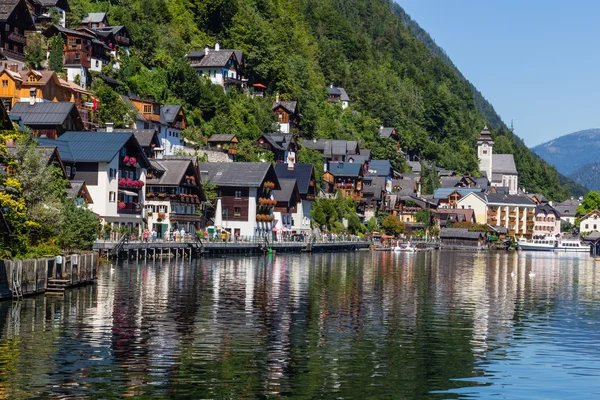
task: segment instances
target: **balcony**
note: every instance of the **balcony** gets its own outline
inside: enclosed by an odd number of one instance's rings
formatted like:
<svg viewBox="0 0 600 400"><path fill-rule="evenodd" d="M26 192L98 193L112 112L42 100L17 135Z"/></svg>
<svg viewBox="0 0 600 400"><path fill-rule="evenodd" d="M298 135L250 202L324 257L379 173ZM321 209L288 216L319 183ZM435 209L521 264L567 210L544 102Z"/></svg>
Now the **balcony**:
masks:
<svg viewBox="0 0 600 400"><path fill-rule="evenodd" d="M138 191L144 187L144 182L140 180L136 180L121 178L118 182L119 189L120 188L131 190Z"/></svg>
<svg viewBox="0 0 600 400"><path fill-rule="evenodd" d="M8 36L8 40L11 41L19 43L25 45L27 41L26 36L20 34L15 32L10 32Z"/></svg>
<svg viewBox="0 0 600 400"><path fill-rule="evenodd" d="M488 224L494 226L498 225L497 224L497 223L496 219L488 218L487 221Z"/></svg>
<svg viewBox="0 0 600 400"><path fill-rule="evenodd" d="M131 44L131 40L129 38L122 36L116 36L115 38L118 44L124 46L128 46Z"/></svg>
<svg viewBox="0 0 600 400"><path fill-rule="evenodd" d="M509 236L513 236L516 235L516 231L514 229L512 230L508 230L508 234Z"/></svg>
<svg viewBox="0 0 600 400"><path fill-rule="evenodd" d="M132 202L134 203L125 203L121 201L119 201L117 205L119 215L120 214L128 214L141 215L143 208L143 203L138 203Z"/></svg>
<svg viewBox="0 0 600 400"><path fill-rule="evenodd" d="M337 183L339 184L335 184L334 189L353 189L354 185L351 183Z"/></svg>
<svg viewBox="0 0 600 400"><path fill-rule="evenodd" d="M527 218L533 218L535 217L535 213L533 212L527 212Z"/></svg>

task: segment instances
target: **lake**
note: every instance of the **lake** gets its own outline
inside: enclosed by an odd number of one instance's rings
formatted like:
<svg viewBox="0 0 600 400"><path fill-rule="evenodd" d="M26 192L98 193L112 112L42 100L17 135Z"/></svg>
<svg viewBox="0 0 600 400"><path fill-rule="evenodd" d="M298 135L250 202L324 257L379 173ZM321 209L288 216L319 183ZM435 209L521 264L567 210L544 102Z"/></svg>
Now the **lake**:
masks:
<svg viewBox="0 0 600 400"><path fill-rule="evenodd" d="M321 398L588 398L600 396L600 263L587 256L544 253L477 253L434 251L416 253L362 252L215 258L184 261L129 263L101 267L97 283L68 290L64 297L37 296L18 303L0 302L0 398L114 398L137 395L152 398L266 398L270 397Z"/></svg>

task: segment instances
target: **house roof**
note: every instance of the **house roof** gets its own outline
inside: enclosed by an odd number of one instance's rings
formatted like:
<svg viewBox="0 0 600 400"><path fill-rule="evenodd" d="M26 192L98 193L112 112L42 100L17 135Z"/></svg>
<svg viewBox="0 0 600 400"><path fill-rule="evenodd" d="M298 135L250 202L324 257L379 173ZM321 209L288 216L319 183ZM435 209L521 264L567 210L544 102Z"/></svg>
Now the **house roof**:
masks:
<svg viewBox="0 0 600 400"><path fill-rule="evenodd" d="M208 140L209 144L211 142L232 142L232 140L237 137L236 136L235 134L213 134Z"/></svg>
<svg viewBox="0 0 600 400"><path fill-rule="evenodd" d="M287 202L291 201L294 191L294 190L298 191L297 183L296 179L278 179L280 184L281 189L277 190L273 190L273 195L275 200L279 202Z"/></svg>
<svg viewBox="0 0 600 400"><path fill-rule="evenodd" d="M32 105L28 102L16 102L10 113L10 117L14 120L20 118L23 124L30 126L53 125L62 125L67 119L71 112L75 111L79 115L75 107L75 103L67 102L37 102Z"/></svg>
<svg viewBox="0 0 600 400"><path fill-rule="evenodd" d="M56 146L63 161L80 162L110 162L128 142L133 137L133 133L129 132L80 132L70 131L63 134L60 138L56 140L40 138L36 139L41 146ZM144 155L140 148L141 157L147 162Z"/></svg>
<svg viewBox="0 0 600 400"><path fill-rule="evenodd" d="M360 154L360 150L358 147L358 142L356 141L337 140L325 139L319 139L311 141L307 140L302 142L303 146L310 149L317 150L323 153L325 157L329 158L336 155L356 155Z"/></svg>
<svg viewBox="0 0 600 400"><path fill-rule="evenodd" d="M86 186L85 181L81 180L69 180L69 187L65 189L65 191L68 197L73 199L82 195L85 195L85 198L88 203L93 203L93 201Z"/></svg>
<svg viewBox="0 0 600 400"><path fill-rule="evenodd" d="M234 56L239 63L242 61L236 56L242 51L236 51L228 49L222 49L218 50L210 49L207 55L204 51L193 52L185 56L188 58L200 58L200 60L195 64L200 67L221 67L226 66L230 58Z"/></svg>
<svg viewBox="0 0 600 400"><path fill-rule="evenodd" d="M333 87L331 86L327 88L327 89L330 95L337 97L339 97L341 101L350 101L349 97L346 92L344 88L338 87Z"/></svg>
<svg viewBox="0 0 600 400"><path fill-rule="evenodd" d="M518 195L512 195L501 193L494 193L472 192L472 196L473 194L488 204L495 204L514 205L532 207L536 204L526 196ZM467 197L466 195L463 199Z"/></svg>
<svg viewBox="0 0 600 400"><path fill-rule="evenodd" d="M506 174L518 174L514 160L514 156L511 154L493 154L492 159L492 167L493 175L496 175L497 173Z"/></svg>
<svg viewBox="0 0 600 400"><path fill-rule="evenodd" d="M173 123L177 117L178 114L182 107L181 105L167 105L160 106L160 123L167 125Z"/></svg>
<svg viewBox="0 0 600 400"><path fill-rule="evenodd" d="M82 19L82 23L97 23L101 22L106 19L106 13L102 12L91 12L93 13L89 13Z"/></svg>
<svg viewBox="0 0 600 400"><path fill-rule="evenodd" d="M580 221L583 221L594 216L600 216L600 211L598 210L592 210L592 211L588 213L582 217L581 217Z"/></svg>
<svg viewBox="0 0 600 400"><path fill-rule="evenodd" d="M470 193L475 192L481 192L484 190L481 188L462 188L453 187L449 188L439 188L434 192L433 199L447 199L452 192L457 192L463 197Z"/></svg>
<svg viewBox="0 0 600 400"><path fill-rule="evenodd" d="M368 165L368 174L372 176L389 176L393 168L389 160L371 160Z"/></svg>
<svg viewBox="0 0 600 400"><path fill-rule="evenodd" d="M441 182L441 188L455 188L455 186L459 183L461 178L459 177L442 177L440 178Z"/></svg>
<svg viewBox="0 0 600 400"><path fill-rule="evenodd" d="M331 162L329 166L328 172L332 175L336 177L359 177L362 169L362 165L357 163L339 162Z"/></svg>
<svg viewBox="0 0 600 400"><path fill-rule="evenodd" d="M555 204L554 207L561 215L562 216L568 216L572 217L576 216L577 212L577 207L578 209L580 202L577 200L571 199L565 201L561 203Z"/></svg>
<svg viewBox="0 0 600 400"><path fill-rule="evenodd" d="M453 238L464 239L477 240L482 237L486 237L484 232L471 232L467 230L469 229L463 228L442 228L440 232L440 238Z"/></svg>
<svg viewBox="0 0 600 400"><path fill-rule="evenodd" d="M437 215L440 220L448 219L448 216L453 215L460 215L461 217L457 219L459 222L463 221L470 222L474 220L475 213L473 209L438 209L432 212Z"/></svg>
<svg viewBox="0 0 600 400"><path fill-rule="evenodd" d="M213 184L220 186L243 187L259 187L266 178L269 171L272 167L271 163L249 162L237 162L233 163L227 162L202 162L198 164L201 174L202 180L208 179Z"/></svg>
<svg viewBox="0 0 600 400"><path fill-rule="evenodd" d="M288 151L292 142L293 138L293 134L275 133L265 133L260 137L265 139L273 148L277 150Z"/></svg>
<svg viewBox="0 0 600 400"><path fill-rule="evenodd" d="M279 180L284 179L295 179L297 183L299 192L302 196L308 193L310 183L312 175L313 175L314 167L312 164L294 164L294 169L292 170L288 169L288 163L276 163L275 166L275 172Z"/></svg>
<svg viewBox="0 0 600 400"><path fill-rule="evenodd" d="M129 132L133 133L140 146L147 147L151 146L153 140L156 135L157 139L158 137L156 130L152 129L119 129L113 132ZM106 128L101 128L96 131L101 132L106 132Z"/></svg>
<svg viewBox="0 0 600 400"><path fill-rule="evenodd" d="M386 181L385 177L375 177L370 179L371 185L363 185L363 194L367 196L371 196L375 200L382 200L382 192L385 191L385 187Z"/></svg>
<svg viewBox="0 0 600 400"><path fill-rule="evenodd" d="M395 129L396 128L386 127L381 127L378 132L379 136L383 138L387 138L391 136L394 133Z"/></svg>
<svg viewBox="0 0 600 400"><path fill-rule="evenodd" d="M274 110L281 106L282 107L291 114L295 114L297 107L297 102L295 101L282 101L278 102L274 102L272 108L272 110Z"/></svg>
<svg viewBox="0 0 600 400"><path fill-rule="evenodd" d="M149 159L151 167L164 173L162 175L159 179L148 179L147 183L148 185L169 186L179 186L189 168L195 168L191 158L183 159L171 159L168 158L164 159Z"/></svg>
<svg viewBox="0 0 600 400"><path fill-rule="evenodd" d="M0 0L0 21L7 21L13 12L13 11L21 1L25 1L23 0ZM31 26L33 26L33 22L31 20Z"/></svg>
<svg viewBox="0 0 600 400"><path fill-rule="evenodd" d="M537 214L542 213L546 215L551 214L553 214L557 216L555 217L560 217L561 216L559 212L553 207L548 204L543 204L545 205L538 205L535 209L535 213Z"/></svg>
<svg viewBox="0 0 600 400"><path fill-rule="evenodd" d="M77 30L66 28L60 25L54 24L50 26L43 32L44 36L49 37L56 35L52 31L56 31L66 35L75 36L85 38L91 40L95 39L95 36Z"/></svg>

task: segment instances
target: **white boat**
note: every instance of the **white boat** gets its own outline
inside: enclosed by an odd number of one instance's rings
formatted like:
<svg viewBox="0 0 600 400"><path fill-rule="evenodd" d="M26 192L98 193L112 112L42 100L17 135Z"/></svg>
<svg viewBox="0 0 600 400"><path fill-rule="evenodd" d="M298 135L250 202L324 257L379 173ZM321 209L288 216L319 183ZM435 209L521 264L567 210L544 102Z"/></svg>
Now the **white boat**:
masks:
<svg viewBox="0 0 600 400"><path fill-rule="evenodd" d="M553 251L556 247L556 243L557 245L556 239L551 237L540 239L534 239L528 240L524 238L519 239L517 242L518 247L522 250L529 251Z"/></svg>
<svg viewBox="0 0 600 400"><path fill-rule="evenodd" d="M398 243L395 248L394 246L394 251L397 252L413 252L417 251L417 248L412 246L410 243Z"/></svg>
<svg viewBox="0 0 600 400"><path fill-rule="evenodd" d="M559 240L558 244L553 250L557 252L590 252L590 245L584 243L579 240L575 239L566 239L562 240Z"/></svg>

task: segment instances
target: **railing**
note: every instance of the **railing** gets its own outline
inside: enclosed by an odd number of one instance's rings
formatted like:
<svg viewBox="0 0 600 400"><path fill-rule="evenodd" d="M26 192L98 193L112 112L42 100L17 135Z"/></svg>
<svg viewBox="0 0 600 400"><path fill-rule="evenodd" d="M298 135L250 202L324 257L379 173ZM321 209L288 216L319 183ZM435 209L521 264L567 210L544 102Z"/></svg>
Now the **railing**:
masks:
<svg viewBox="0 0 600 400"><path fill-rule="evenodd" d="M16 42L23 44L26 44L27 41L26 36L20 34L15 32L10 32L8 36L8 40Z"/></svg>

